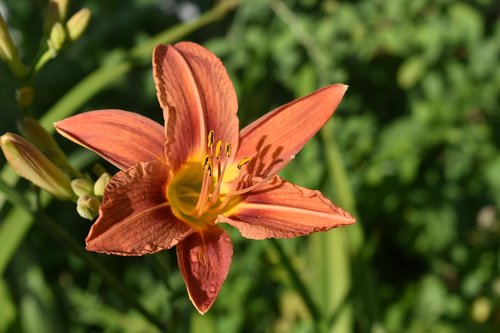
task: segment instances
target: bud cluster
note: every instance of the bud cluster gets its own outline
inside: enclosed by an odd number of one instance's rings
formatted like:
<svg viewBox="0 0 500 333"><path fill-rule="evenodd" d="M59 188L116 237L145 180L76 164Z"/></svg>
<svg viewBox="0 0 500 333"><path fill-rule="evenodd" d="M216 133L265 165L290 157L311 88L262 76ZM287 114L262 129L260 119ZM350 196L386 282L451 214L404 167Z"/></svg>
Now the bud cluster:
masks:
<svg viewBox="0 0 500 333"><path fill-rule="evenodd" d="M6 133L0 137L0 146L8 162L18 175L28 180L38 187L48 192L58 199L76 201L78 214L84 218L92 220L97 216L104 191L111 177L108 173L102 173L94 183L89 177L85 177L79 172L72 168L66 156L52 136L34 119L27 117L18 122L18 126L22 136L11 133Z"/></svg>
<svg viewBox="0 0 500 333"><path fill-rule="evenodd" d="M68 0L50 0L47 9L44 21L44 32L48 37L47 44L50 50L57 52L61 50L68 42L76 41L83 33L87 27L91 16L91 11L87 8L81 9L72 16L66 21L66 17L68 4Z"/></svg>
<svg viewBox="0 0 500 333"><path fill-rule="evenodd" d="M89 23L91 15L91 11L87 8L82 8L68 19L66 19L69 0L50 0L44 16L43 35L46 40L47 49L40 57L32 68L26 68L23 64L19 55L18 49L9 31L7 23L0 13L0 60L5 61L15 75L23 79L29 78L41 68L47 61L51 59L66 45L77 40L85 31Z"/></svg>
<svg viewBox="0 0 500 333"><path fill-rule="evenodd" d="M77 178L70 182L74 193L78 196L77 205L77 212L82 217L91 220L95 218L98 214L100 205L105 188L112 177L107 173L103 173L94 183L88 178Z"/></svg>

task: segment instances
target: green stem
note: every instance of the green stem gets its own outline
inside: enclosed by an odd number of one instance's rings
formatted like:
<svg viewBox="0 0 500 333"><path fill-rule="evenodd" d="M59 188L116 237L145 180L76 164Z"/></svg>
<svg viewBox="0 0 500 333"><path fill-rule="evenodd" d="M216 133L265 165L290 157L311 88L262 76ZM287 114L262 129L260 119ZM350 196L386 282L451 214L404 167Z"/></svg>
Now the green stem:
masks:
<svg viewBox="0 0 500 333"><path fill-rule="evenodd" d="M362 301L363 305L366 309L366 316L371 327L380 322L380 318L375 279L372 269L362 251L363 245L365 242L363 231L359 220L355 224L349 227L347 235L347 243L348 249L351 259L351 266L354 271L353 275L356 279L355 282L358 290L357 294L362 296ZM324 142L325 151L328 162L327 164L332 183L332 187L336 189L340 205L357 217L355 200L350 186L345 166L334 135L335 130L333 121L329 121L321 131L321 137Z"/></svg>
<svg viewBox="0 0 500 333"><path fill-rule="evenodd" d="M157 318L139 303L136 298L129 291L129 289L104 266L88 253L63 229L51 218L43 212L34 211L31 206L17 191L13 189L0 179L0 190L7 194L8 200L14 205L22 208L31 214L40 221L40 225L50 232L54 238L71 251L101 276L106 283L110 286L131 306L135 308L150 322L162 332L165 332L165 325Z"/></svg>
<svg viewBox="0 0 500 333"><path fill-rule="evenodd" d="M56 51L51 48L48 48L40 57L37 61L36 63L31 70L27 78L29 80L41 70L46 63L52 59L57 55Z"/></svg>
<svg viewBox="0 0 500 333"><path fill-rule="evenodd" d="M240 4L240 0L224 0L219 2L216 6L202 15L196 20L179 25L158 34L152 37L131 49L129 54L134 59L149 59L155 46L162 43L169 43L179 39L188 34L199 29L200 28L223 18L230 11Z"/></svg>
<svg viewBox="0 0 500 333"><path fill-rule="evenodd" d="M322 314L315 303L311 296L311 294L297 271L293 266L287 255L282 247L279 242L275 239L270 239L271 243L280 256L281 262L288 273L289 276L294 287L301 296L305 303L310 313L317 328L317 331L322 332L325 330L321 328L324 326L324 322Z"/></svg>

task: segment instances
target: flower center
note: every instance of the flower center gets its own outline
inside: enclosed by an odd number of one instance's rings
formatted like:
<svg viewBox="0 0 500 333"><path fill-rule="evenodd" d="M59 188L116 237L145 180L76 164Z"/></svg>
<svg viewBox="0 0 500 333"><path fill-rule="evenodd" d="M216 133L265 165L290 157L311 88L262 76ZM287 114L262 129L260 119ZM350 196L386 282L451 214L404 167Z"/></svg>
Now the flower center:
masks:
<svg viewBox="0 0 500 333"><path fill-rule="evenodd" d="M174 215L195 229L200 230L214 224L217 216L231 209L241 200L240 196L254 188L254 186L241 190L235 190L232 185L240 182L243 174L241 171L242 167L250 162L251 158L244 158L237 164L237 171L238 175L234 175L234 171L230 171L232 175L228 175L227 167L231 154L231 145L220 140L214 145L214 131L210 131L207 140L207 152L201 161L188 161L177 171L166 189L166 195ZM227 179L234 179L229 183L224 181L225 175Z"/></svg>

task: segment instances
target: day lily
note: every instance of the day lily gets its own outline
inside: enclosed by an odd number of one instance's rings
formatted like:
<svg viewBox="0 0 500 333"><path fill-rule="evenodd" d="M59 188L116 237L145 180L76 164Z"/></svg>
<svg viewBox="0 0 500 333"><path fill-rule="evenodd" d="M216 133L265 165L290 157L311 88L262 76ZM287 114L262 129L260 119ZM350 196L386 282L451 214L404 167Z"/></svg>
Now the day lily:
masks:
<svg viewBox="0 0 500 333"><path fill-rule="evenodd" d="M354 219L346 212L334 205L319 192L294 185L276 175L332 115L348 87L341 84L331 85L276 109L239 131L236 95L226 70L218 58L203 47L188 41L172 45L160 45L155 48L153 56L153 75L165 122L164 127L138 114L120 110L102 110L88 112L71 117L54 124L59 133L79 144L91 149L122 170L115 175L106 187L98 218L86 239L86 250L119 255L144 255L176 246L179 268L185 281L190 299L200 313L205 313L214 302L228 273L232 257L233 248L229 235L217 224L226 223L238 229L245 238L255 239L295 237L354 223Z"/></svg>

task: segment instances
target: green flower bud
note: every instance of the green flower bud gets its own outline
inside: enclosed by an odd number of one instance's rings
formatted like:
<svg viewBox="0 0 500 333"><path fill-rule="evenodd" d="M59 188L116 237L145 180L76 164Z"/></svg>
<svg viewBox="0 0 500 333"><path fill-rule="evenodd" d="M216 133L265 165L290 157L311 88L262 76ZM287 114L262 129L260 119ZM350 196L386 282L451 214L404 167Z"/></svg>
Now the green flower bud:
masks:
<svg viewBox="0 0 500 333"><path fill-rule="evenodd" d="M70 181L68 177L35 147L35 146L25 139L17 135L11 133L7 133L0 137L0 145L8 162L15 171L22 177L27 179L39 187L47 191L57 198L63 200L69 200L75 197L71 188Z"/></svg>
<svg viewBox="0 0 500 333"><path fill-rule="evenodd" d="M66 29L67 29L70 40L73 41L77 40L83 33L86 29L90 20L91 15L91 11L87 8L83 8L76 13L70 18L66 24Z"/></svg>
<svg viewBox="0 0 500 333"><path fill-rule="evenodd" d="M104 192L105 188L111 179L111 178L110 174L106 173L103 173L97 180L94 185L94 194L97 196L102 196Z"/></svg>
<svg viewBox="0 0 500 333"><path fill-rule="evenodd" d="M0 14L0 50L2 57L8 62L13 60L11 59L17 58L18 54L17 48L14 43L11 36L6 23Z"/></svg>
<svg viewBox="0 0 500 333"><path fill-rule="evenodd" d="M50 32L53 26L57 22L63 22L66 17L68 5L68 0L50 0L47 7L44 19L44 31L47 35Z"/></svg>
<svg viewBox="0 0 500 333"><path fill-rule="evenodd" d="M78 196L89 195L93 195L94 184L89 179L85 178L78 178L71 181L71 186L72 188L74 193Z"/></svg>
<svg viewBox="0 0 500 333"><path fill-rule="evenodd" d="M76 208L79 215L84 218L87 219L91 220L98 216L99 212L100 203L98 199L93 196L89 195L83 195L78 198L77 203L77 208Z"/></svg>
<svg viewBox="0 0 500 333"><path fill-rule="evenodd" d="M0 59L3 59L9 66L16 76L21 77L25 75L25 69L19 58L17 48L11 36L6 23L0 14Z"/></svg>
<svg viewBox="0 0 500 333"><path fill-rule="evenodd" d="M32 104L34 96L34 91L32 87L28 86L24 86L16 90L16 99L18 104L22 107L28 107Z"/></svg>
<svg viewBox="0 0 500 333"><path fill-rule="evenodd" d="M18 127L22 135L33 144L52 162L67 173L74 175L76 174L72 167L69 163L65 154L61 149L51 134L46 131L36 120L30 117L25 117L18 123Z"/></svg>
<svg viewBox="0 0 500 333"><path fill-rule="evenodd" d="M66 40L66 32L64 27L61 22L56 22L52 27L50 34L49 39L47 42L48 47L53 50L57 52L61 50L62 46L63 47Z"/></svg>

